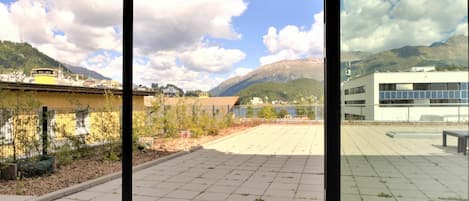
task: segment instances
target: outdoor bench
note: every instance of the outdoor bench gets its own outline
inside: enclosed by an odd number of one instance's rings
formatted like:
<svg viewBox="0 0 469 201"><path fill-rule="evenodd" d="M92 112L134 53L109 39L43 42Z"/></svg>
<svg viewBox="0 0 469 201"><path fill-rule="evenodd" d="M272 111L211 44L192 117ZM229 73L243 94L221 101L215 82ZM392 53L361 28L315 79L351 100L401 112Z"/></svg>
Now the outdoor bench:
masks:
<svg viewBox="0 0 469 201"><path fill-rule="evenodd" d="M457 137L458 139L457 151L458 153L463 152L465 156L467 152L467 146L469 139L469 131L465 130L443 130L443 146L447 146L447 135L449 135Z"/></svg>

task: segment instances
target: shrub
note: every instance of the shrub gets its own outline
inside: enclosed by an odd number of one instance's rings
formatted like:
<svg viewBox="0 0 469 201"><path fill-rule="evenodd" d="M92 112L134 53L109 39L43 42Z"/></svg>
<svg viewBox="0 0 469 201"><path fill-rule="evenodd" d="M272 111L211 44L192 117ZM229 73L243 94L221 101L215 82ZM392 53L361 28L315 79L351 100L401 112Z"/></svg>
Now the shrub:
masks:
<svg viewBox="0 0 469 201"><path fill-rule="evenodd" d="M286 109L282 108L277 114L277 116L281 118L285 118L285 116L289 115L289 113Z"/></svg>
<svg viewBox="0 0 469 201"><path fill-rule="evenodd" d="M276 117L276 113L274 108L270 106L265 106L261 108L262 109L258 111L257 116L262 118L269 119L275 119Z"/></svg>

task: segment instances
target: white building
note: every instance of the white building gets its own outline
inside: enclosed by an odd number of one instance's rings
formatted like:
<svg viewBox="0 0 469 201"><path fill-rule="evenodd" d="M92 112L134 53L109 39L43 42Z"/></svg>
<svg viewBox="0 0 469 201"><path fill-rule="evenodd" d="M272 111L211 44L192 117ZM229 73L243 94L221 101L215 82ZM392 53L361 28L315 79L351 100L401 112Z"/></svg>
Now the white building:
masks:
<svg viewBox="0 0 469 201"><path fill-rule="evenodd" d="M259 97L252 97L252 99L250 101L252 105L256 105L263 104L264 103L262 99Z"/></svg>
<svg viewBox="0 0 469 201"><path fill-rule="evenodd" d="M342 83L341 91L342 117L343 120L363 120L386 121L468 121L468 83L469 75L467 71L454 71L452 72L377 72L349 80Z"/></svg>

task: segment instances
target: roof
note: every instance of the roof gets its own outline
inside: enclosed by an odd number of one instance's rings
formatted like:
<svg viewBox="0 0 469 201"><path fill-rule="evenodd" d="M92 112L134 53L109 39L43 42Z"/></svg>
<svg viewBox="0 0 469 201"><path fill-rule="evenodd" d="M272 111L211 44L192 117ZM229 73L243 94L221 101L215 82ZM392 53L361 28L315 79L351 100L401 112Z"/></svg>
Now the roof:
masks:
<svg viewBox="0 0 469 201"><path fill-rule="evenodd" d="M239 97L237 96L227 96L225 97L207 97L203 98L195 97L173 97L165 98L165 105L175 105L180 102L178 101L182 101L186 104L192 105L193 104L204 106L213 106L211 105L219 106L234 105L239 104ZM144 101L144 105L148 107L151 106L151 102L156 98L154 97L145 97Z"/></svg>
<svg viewBox="0 0 469 201"><path fill-rule="evenodd" d="M0 89L5 89L13 91L26 91L47 92L70 93L98 94L105 94L106 90L116 95L122 95L122 90L118 89L98 88L84 87L76 86L60 85L38 84L29 83L9 82L0 81ZM133 96L150 96L155 94L155 92L145 91L133 91Z"/></svg>

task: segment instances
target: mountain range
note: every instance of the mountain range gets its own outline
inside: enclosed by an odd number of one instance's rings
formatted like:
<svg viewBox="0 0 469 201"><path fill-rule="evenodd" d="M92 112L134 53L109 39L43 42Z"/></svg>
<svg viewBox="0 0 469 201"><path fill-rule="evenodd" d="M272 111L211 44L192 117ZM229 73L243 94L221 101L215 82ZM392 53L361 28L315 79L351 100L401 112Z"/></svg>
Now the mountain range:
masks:
<svg viewBox="0 0 469 201"><path fill-rule="evenodd" d="M446 41L441 41L435 42L428 46L406 46L399 48L384 51L373 54L365 52L345 52L341 53L341 76L342 80L346 79L344 71L346 63L350 62L352 77L354 77L375 72L384 72L388 71L392 72L405 71L409 71L414 66L435 66L439 70L468 70L468 37L463 35L457 35L452 37L451 37Z"/></svg>
<svg viewBox="0 0 469 201"><path fill-rule="evenodd" d="M352 72L352 77L356 77L374 72L385 72L410 71L411 67L416 66L435 66L437 70L441 71L450 70L468 70L468 37L463 35L457 35L449 38L445 41L439 41L427 46L406 46L375 53L359 51L353 52L341 52L341 79L345 81L346 77L344 72L346 65L350 64ZM239 76L227 79L209 92L216 96L225 96L236 95L242 90L254 84L269 82L277 82L284 83L301 78L307 78L314 79L321 82L324 78L324 65L322 60L310 58L311 59L286 60L262 66L243 76Z"/></svg>
<svg viewBox="0 0 469 201"><path fill-rule="evenodd" d="M290 60L285 60L266 65L259 68L243 76L237 76L229 79L223 82L219 85L211 90L210 91L211 94L217 96L229 96L237 94L240 91L254 84L268 82L279 82L283 83L301 78L308 78L316 80L323 80L324 75L323 70L324 67L323 60L311 58L310 59Z"/></svg>
<svg viewBox="0 0 469 201"><path fill-rule="evenodd" d="M8 73L14 71L19 71L24 73L28 75L33 68L56 68L63 67L64 74L82 74L88 77L100 80L110 80L110 79L94 71L82 67L69 65L65 63L56 60L41 52L27 43L18 43L7 41L0 41L0 73Z"/></svg>

